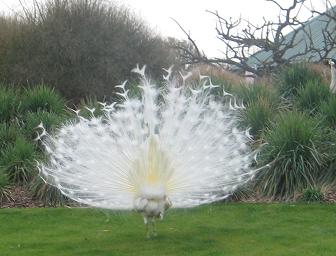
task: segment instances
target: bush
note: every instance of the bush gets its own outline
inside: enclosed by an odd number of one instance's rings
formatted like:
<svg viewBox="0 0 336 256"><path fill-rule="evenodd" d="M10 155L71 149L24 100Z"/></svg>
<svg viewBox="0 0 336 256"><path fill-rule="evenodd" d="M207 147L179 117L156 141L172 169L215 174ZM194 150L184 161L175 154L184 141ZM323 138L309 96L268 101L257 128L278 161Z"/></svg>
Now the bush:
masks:
<svg viewBox="0 0 336 256"><path fill-rule="evenodd" d="M323 192L319 189L315 188L309 188L304 190L302 196L301 195L301 200L307 202L320 202L324 200L324 196Z"/></svg>
<svg viewBox="0 0 336 256"><path fill-rule="evenodd" d="M60 95L60 94L56 92L52 89L44 85L40 85L35 87L31 88L25 90L22 97L22 110L28 112L26 111L36 112L41 111L52 112L59 115L64 114L65 103L64 99Z"/></svg>
<svg viewBox="0 0 336 256"><path fill-rule="evenodd" d="M256 137L260 137L261 134L264 128L268 126L270 122L273 118L277 111L277 110L268 99L260 98L258 100L253 102L245 109L241 112L240 123L244 128L250 128L250 134Z"/></svg>
<svg viewBox="0 0 336 256"><path fill-rule="evenodd" d="M50 206L62 206L70 201L69 200L69 199L60 192L60 190L46 183L38 176L36 176L32 181L29 186L29 188L33 195L33 198L40 201L45 205Z"/></svg>
<svg viewBox="0 0 336 256"><path fill-rule="evenodd" d="M318 109L323 101L325 101L325 99L329 98L331 94L330 93L329 88L325 85L316 80L310 80L312 81L307 81L306 86L302 87L297 90L297 95L295 98L295 105L299 110L306 111L309 113L314 114L318 111Z"/></svg>
<svg viewBox="0 0 336 256"><path fill-rule="evenodd" d="M279 72L276 76L275 80L278 86L281 95L286 98L291 98L297 94L299 89L303 88L310 81L317 81L318 83L322 83L323 79L320 74L317 73L310 68L304 63L299 63L301 64L296 64L285 67L279 71Z"/></svg>
<svg viewBox="0 0 336 256"><path fill-rule="evenodd" d="M126 8L117 6L102 0L52 0L40 5L36 1L34 10L25 9L22 19L16 22L12 32L16 35L8 39L5 52L2 57L2 69L0 73L4 74L4 80L18 84L35 84L43 82L55 88L68 99L75 100L77 104L80 99L89 96L96 96L101 100L106 95L110 96L114 90L114 86L132 75L131 71L137 63L151 67L150 73L156 78L162 78L162 67L167 67L175 62L175 57L169 47L169 43L156 34L140 19L136 17Z"/></svg>
<svg viewBox="0 0 336 256"><path fill-rule="evenodd" d="M322 128L318 126L318 120L310 117L302 113L294 111L280 114L270 128L265 132L264 139L266 144L262 149L260 156L260 165L270 164L270 167L261 170L258 174L256 180L256 188L266 195L276 198L289 198L293 197L295 192L312 186L324 167L327 160L324 147L324 133Z"/></svg>
<svg viewBox="0 0 336 256"><path fill-rule="evenodd" d="M11 88L0 85L0 122L8 122L16 117L18 109L20 104L17 95L16 91Z"/></svg>
<svg viewBox="0 0 336 256"><path fill-rule="evenodd" d="M0 166L3 171L8 175L10 182L17 184L25 184L30 181L33 176L36 175L36 166L35 161L37 158L36 149L33 144L30 143L23 138L22 137L18 137L13 145L7 148L5 152L4 151L2 157L0 160Z"/></svg>
<svg viewBox="0 0 336 256"><path fill-rule="evenodd" d="M54 129L58 127L66 120L66 116L64 115L61 116L54 113L52 113L41 111L37 111L39 112L29 112L25 115L24 120L24 127L23 125L25 137L26 136L29 140L35 139L37 137L37 133L41 133L41 130L37 130L36 128L42 121L44 128L45 128L47 132L51 132Z"/></svg>

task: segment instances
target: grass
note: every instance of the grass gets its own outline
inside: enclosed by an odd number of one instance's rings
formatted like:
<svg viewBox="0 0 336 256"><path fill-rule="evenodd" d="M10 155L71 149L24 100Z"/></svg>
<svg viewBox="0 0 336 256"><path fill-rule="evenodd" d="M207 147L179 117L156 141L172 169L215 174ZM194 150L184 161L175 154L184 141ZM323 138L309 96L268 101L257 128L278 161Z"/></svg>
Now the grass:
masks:
<svg viewBox="0 0 336 256"><path fill-rule="evenodd" d="M78 255L82 256L89 255L211 255L254 255L258 256L267 255L336 255L336 205L315 204L221 204L184 210L170 210L164 221L158 224L159 236L150 240L145 239L144 227L140 216L132 212L112 212L93 209L66 209L62 208L52 209L4 209L0 211L1 234L0 251L2 256L22 255L29 256Z"/></svg>

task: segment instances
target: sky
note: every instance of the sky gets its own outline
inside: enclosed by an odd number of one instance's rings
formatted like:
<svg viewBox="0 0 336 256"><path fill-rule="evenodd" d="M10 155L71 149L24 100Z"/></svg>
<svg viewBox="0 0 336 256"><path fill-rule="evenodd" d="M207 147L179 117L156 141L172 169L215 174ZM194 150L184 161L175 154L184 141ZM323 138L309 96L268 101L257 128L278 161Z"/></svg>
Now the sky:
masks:
<svg viewBox="0 0 336 256"><path fill-rule="evenodd" d="M257 24L261 24L264 17L269 20L273 20L277 18L279 14L279 9L273 3L262 0L210 0L206 1L202 0L113 0L129 8L137 15L144 19L154 30L164 36L169 36L181 39L186 39L185 35L177 25L171 18L177 20L196 42L201 50L211 57L221 57L223 49L223 45L216 37L216 20L214 16L206 11L218 11L221 16L227 18L235 18L242 17ZM0 0L0 10L7 13L11 11L17 11L21 9L20 0ZM323 0L309 0L315 9L322 10L324 7ZM301 12L302 18L307 17L309 5L302 8ZM285 6L291 5L292 0L278 0ZM21 0L21 2L28 6L34 1L32 0ZM104 1L109 3L109 0Z"/></svg>

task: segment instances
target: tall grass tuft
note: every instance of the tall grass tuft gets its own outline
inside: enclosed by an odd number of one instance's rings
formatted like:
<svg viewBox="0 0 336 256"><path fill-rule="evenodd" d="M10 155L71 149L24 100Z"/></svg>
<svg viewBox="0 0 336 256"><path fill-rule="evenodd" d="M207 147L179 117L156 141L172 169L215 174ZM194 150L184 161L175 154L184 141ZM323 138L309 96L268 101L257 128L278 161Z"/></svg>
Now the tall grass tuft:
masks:
<svg viewBox="0 0 336 256"><path fill-rule="evenodd" d="M36 176L32 181L29 186L30 191L32 192L33 198L43 203L44 205L49 206L57 207L58 206L62 206L70 201L69 200L69 199L61 193L59 189L50 185L46 183L38 176Z"/></svg>
<svg viewBox="0 0 336 256"><path fill-rule="evenodd" d="M17 93L14 89L1 85L0 86L0 122L8 122L16 117L17 115L20 104Z"/></svg>
<svg viewBox="0 0 336 256"><path fill-rule="evenodd" d="M273 87L262 84L257 84L245 85L241 84L243 85L232 87L232 92L247 105L249 105L255 102L259 101L260 98L268 100L272 105L276 105L280 103L280 98L277 92Z"/></svg>
<svg viewBox="0 0 336 256"><path fill-rule="evenodd" d="M293 197L295 192L312 186L315 180L321 173L321 171L325 165L327 157L323 149L324 136L323 131L319 125L318 120L312 118L301 112L294 111L280 114L270 128L265 132L264 139L266 143L260 155L261 165L270 164L270 167L260 171L256 179L256 188L267 196L275 198L283 198L287 199Z"/></svg>
<svg viewBox="0 0 336 256"><path fill-rule="evenodd" d="M3 201L8 201L12 199L11 196L10 188L9 183L8 175L2 170L0 170L0 203L5 202Z"/></svg>
<svg viewBox="0 0 336 256"><path fill-rule="evenodd" d="M0 123L0 155L1 157L1 152L3 152L7 147L11 145L15 142L17 137L21 134L19 129L18 127L14 125L10 125L5 123Z"/></svg>
<svg viewBox="0 0 336 256"><path fill-rule="evenodd" d="M279 89L281 95L286 98L291 98L298 94L298 90L304 87L310 81L316 81L322 84L323 80L322 76L310 68L304 63L298 63L300 64L295 64L282 68L276 76L275 80Z"/></svg>
<svg viewBox="0 0 336 256"><path fill-rule="evenodd" d="M78 108L80 111L80 115L83 117L87 118L91 118L93 114L95 117L101 116L104 114L102 102L99 102L96 97L86 97L80 101ZM93 113L91 112L92 110L93 112Z"/></svg>
<svg viewBox="0 0 336 256"><path fill-rule="evenodd" d="M42 122L44 127L45 128L47 132L51 132L54 129L60 126L66 120L66 116L64 115L58 115L52 112L38 111L36 112L28 112L24 117L23 134L30 140L35 139L37 135L37 132L41 132L42 131L37 131L36 127Z"/></svg>
<svg viewBox="0 0 336 256"><path fill-rule="evenodd" d="M9 147L4 151L0 160L0 168L7 174L10 181L15 184L27 184L36 173L36 165L35 161L37 157L36 149L33 144L29 142L25 139L19 136L14 143L14 144Z"/></svg>
<svg viewBox="0 0 336 256"><path fill-rule="evenodd" d="M301 196L301 200L307 202L322 202L324 199L324 194L320 189L316 187L311 187L313 188L308 188L304 190Z"/></svg>
<svg viewBox="0 0 336 256"><path fill-rule="evenodd" d="M324 101L320 106L319 111L322 117L322 119L325 123L327 125L334 129L336 128L336 97L329 97L328 100Z"/></svg>
<svg viewBox="0 0 336 256"><path fill-rule="evenodd" d="M65 102L61 95L52 89L44 85L40 85L35 87L26 89L25 90L22 97L22 110L28 112L28 111L35 112L41 111L52 112L59 115L64 114Z"/></svg>
<svg viewBox="0 0 336 256"><path fill-rule="evenodd" d="M262 132L270 123L273 119L277 111L277 110L270 101L271 100L267 99L261 97L256 101L252 102L246 109L241 112L240 120L240 124L245 128L250 128L250 132L255 138L259 138Z"/></svg>
<svg viewBox="0 0 336 256"><path fill-rule="evenodd" d="M306 86L302 87L297 90L297 95L295 98L295 102L294 104L299 110L306 111L311 114L315 114L318 110L322 102L329 98L331 95L328 87L324 84L323 85L320 81L314 80L310 80L312 81L307 81Z"/></svg>

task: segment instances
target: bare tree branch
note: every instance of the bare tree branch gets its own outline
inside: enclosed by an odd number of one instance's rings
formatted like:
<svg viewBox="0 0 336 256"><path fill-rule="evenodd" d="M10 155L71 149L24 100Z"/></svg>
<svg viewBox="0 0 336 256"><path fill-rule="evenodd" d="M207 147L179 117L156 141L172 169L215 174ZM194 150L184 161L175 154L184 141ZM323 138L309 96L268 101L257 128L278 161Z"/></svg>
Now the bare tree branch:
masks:
<svg viewBox="0 0 336 256"><path fill-rule="evenodd" d="M336 28L334 29L335 33L331 32L330 27L336 19L335 7L333 12L319 12L311 8L311 15L307 18L303 20L298 17L303 7L307 8L306 4L308 0L293 0L289 6L280 5L280 0L264 0L273 4L279 9L280 13L276 21L270 21L263 18L263 23L259 25L254 24L240 17L236 19L231 18L227 19L219 14L218 11L206 11L216 18L217 22L216 27L217 38L223 43L224 49L224 58L207 58L203 52L201 53L196 43L191 37L176 20L174 20L185 34L193 46L194 51L184 51L186 59L191 63L204 62L216 64L225 64L237 67L240 69L260 75L268 71L276 66L283 65L307 56L311 59L313 55L325 58L336 48L336 38L335 40ZM328 18L322 29L322 33L325 45L322 50L314 45L314 41L313 34L308 24L315 14L323 15ZM259 50L263 50L267 56L260 60L257 54L253 54ZM251 55L259 62L257 67L251 65L249 59ZM287 54L289 50L298 47L302 50L295 53ZM330 0L326 0L329 7L332 6Z"/></svg>

